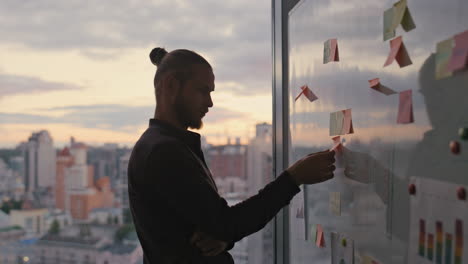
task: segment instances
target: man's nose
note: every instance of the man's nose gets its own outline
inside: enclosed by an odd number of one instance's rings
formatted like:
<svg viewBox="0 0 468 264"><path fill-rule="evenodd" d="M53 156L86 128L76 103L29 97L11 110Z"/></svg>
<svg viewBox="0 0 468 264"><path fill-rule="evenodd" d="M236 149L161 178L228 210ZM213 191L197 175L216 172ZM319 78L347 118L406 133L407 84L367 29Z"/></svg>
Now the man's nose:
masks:
<svg viewBox="0 0 468 264"><path fill-rule="evenodd" d="M210 94L209 96L208 94L208 106L209 108L213 107L213 101Z"/></svg>

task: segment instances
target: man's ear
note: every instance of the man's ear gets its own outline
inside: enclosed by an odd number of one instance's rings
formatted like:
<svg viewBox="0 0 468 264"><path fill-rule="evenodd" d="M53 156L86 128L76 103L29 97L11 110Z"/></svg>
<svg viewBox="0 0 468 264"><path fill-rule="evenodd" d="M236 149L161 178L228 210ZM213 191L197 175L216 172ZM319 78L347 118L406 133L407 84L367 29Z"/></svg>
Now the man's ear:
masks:
<svg viewBox="0 0 468 264"><path fill-rule="evenodd" d="M171 72L167 74L163 80L164 80L164 85L169 89L166 89L167 94L169 99L171 103L174 103L178 95L181 88L181 81L176 78L176 74L173 72Z"/></svg>

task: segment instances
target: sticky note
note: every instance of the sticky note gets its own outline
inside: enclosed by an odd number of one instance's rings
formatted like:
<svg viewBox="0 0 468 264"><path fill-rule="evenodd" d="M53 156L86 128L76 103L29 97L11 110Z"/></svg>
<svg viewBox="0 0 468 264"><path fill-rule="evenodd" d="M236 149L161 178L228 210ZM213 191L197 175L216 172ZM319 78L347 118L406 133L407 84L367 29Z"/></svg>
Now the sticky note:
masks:
<svg viewBox="0 0 468 264"><path fill-rule="evenodd" d="M398 124L404 124L413 123L414 121L413 111L412 96L412 90L408 90L400 92L399 97L399 105L397 121Z"/></svg>
<svg viewBox="0 0 468 264"><path fill-rule="evenodd" d="M297 208L296 214L296 218L301 219L305 218L304 217L304 209L302 205L301 207Z"/></svg>
<svg viewBox="0 0 468 264"><path fill-rule="evenodd" d="M342 110L343 112L344 118L343 123L342 134L350 134L354 133L353 124L352 122L351 109L345 109L347 110Z"/></svg>
<svg viewBox="0 0 468 264"><path fill-rule="evenodd" d="M341 214L341 201L340 192L330 192L329 195L329 206L330 212L336 216L340 216Z"/></svg>
<svg viewBox="0 0 468 264"><path fill-rule="evenodd" d="M368 81L369 83L370 88L371 88L386 95L390 95L395 94L397 93L393 90L385 86L380 83L380 79L378 78L376 78Z"/></svg>
<svg viewBox="0 0 468 264"><path fill-rule="evenodd" d="M404 67L412 64L411 60L404 44L401 36L398 37L390 41L390 47L391 49L384 66L385 67L393 63L394 60L396 60L400 67Z"/></svg>
<svg viewBox="0 0 468 264"><path fill-rule="evenodd" d="M324 233L321 225L319 224L317 224L316 227L316 246L320 248L326 247L325 246L325 242Z"/></svg>
<svg viewBox="0 0 468 264"><path fill-rule="evenodd" d="M395 37L395 32L397 27L401 24L403 29L407 32L417 27L416 26L409 10L407 6L407 0L402 0L395 3L392 8L388 9L384 11L383 36L385 41L394 37Z"/></svg>
<svg viewBox="0 0 468 264"><path fill-rule="evenodd" d="M335 37L334 39L330 39L324 42L324 49L323 64L326 64L331 61L339 61L339 54L337 40Z"/></svg>
<svg viewBox="0 0 468 264"><path fill-rule="evenodd" d="M352 120L351 109L348 109L339 111L330 114L330 127L329 132L330 136L332 136L350 134L354 133L353 125Z"/></svg>
<svg viewBox="0 0 468 264"><path fill-rule="evenodd" d="M371 257L366 255L365 255L364 255L361 260L361 263L364 264L380 264Z"/></svg>
<svg viewBox="0 0 468 264"><path fill-rule="evenodd" d="M452 51L454 44L455 43L453 38L450 38L445 40L438 43L437 43L435 59L436 61L435 75L435 79L438 80L452 76L452 71L448 69L448 64L452 55Z"/></svg>
<svg viewBox="0 0 468 264"><path fill-rule="evenodd" d="M383 32L384 37L384 41L385 41L394 37L395 37L395 28L393 24L394 16L394 9L393 7L389 9L387 9L384 13L384 30L383 28L384 34Z"/></svg>
<svg viewBox="0 0 468 264"><path fill-rule="evenodd" d="M449 71L457 71L466 69L468 65L468 31L466 31L459 34L455 35L454 40L455 43L455 47L454 47L447 67Z"/></svg>
<svg viewBox="0 0 468 264"><path fill-rule="evenodd" d="M309 101L312 102L318 99L318 97L311 91L307 85L305 85L301 87L301 91L297 97L296 96L295 101L297 101L299 97L303 94L304 94Z"/></svg>
<svg viewBox="0 0 468 264"><path fill-rule="evenodd" d="M341 138L340 136L336 136L332 138L333 142L333 146L332 147L329 151L341 151L342 147Z"/></svg>
<svg viewBox="0 0 468 264"><path fill-rule="evenodd" d="M342 234L337 233L332 231L331 236L331 263L333 264L354 263L354 241L348 237L347 237Z"/></svg>

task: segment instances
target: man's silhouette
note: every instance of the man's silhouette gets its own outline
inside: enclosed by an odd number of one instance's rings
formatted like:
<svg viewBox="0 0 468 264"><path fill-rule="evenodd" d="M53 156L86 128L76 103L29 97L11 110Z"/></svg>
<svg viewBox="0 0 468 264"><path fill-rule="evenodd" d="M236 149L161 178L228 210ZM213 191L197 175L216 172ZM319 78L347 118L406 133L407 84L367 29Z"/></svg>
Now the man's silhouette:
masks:
<svg viewBox="0 0 468 264"><path fill-rule="evenodd" d="M239 240L263 228L300 190L298 186L302 184L312 184L328 180L333 177L334 165L334 152L326 151L309 155L289 168L257 194L234 206L228 206L225 200L219 195L214 181L205 161L200 145L200 135L186 130L189 128L198 129L202 127L202 118L213 105L211 94L214 90L214 76L211 66L203 57L189 50L176 50L169 53L160 48L155 48L150 54L151 61L158 67L154 81L157 103L155 117L150 120L148 129L144 132L133 149L128 168L130 206L136 230L144 252L144 262L161 264L206 263L233 263L232 258L227 251Z"/></svg>

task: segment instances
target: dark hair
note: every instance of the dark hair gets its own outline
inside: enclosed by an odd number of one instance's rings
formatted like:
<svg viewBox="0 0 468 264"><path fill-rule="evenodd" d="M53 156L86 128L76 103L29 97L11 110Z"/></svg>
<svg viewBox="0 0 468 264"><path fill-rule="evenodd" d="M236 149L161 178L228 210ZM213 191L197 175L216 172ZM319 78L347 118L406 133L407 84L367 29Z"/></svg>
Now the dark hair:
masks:
<svg viewBox="0 0 468 264"><path fill-rule="evenodd" d="M159 84L159 81L165 73L174 71L177 79L183 83L187 80L192 76L192 66L196 64L208 65L211 69L211 66L208 61L198 54L196 52L184 49L179 49L172 51L168 53L164 48L157 47L152 50L149 55L151 61L157 68L154 80L155 91L156 96L161 88Z"/></svg>

